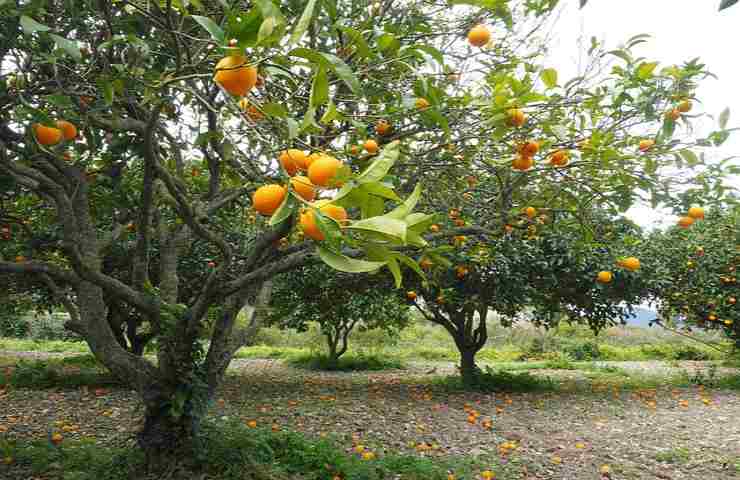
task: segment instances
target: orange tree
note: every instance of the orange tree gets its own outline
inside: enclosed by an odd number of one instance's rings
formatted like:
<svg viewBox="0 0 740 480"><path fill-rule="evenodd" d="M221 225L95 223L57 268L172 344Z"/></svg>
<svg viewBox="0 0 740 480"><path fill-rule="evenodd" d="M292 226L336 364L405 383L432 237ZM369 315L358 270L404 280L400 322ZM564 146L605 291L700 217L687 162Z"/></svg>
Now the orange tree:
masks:
<svg viewBox="0 0 740 480"><path fill-rule="evenodd" d="M473 237L453 236L453 244L429 249L420 260L421 267L429 273L423 281L414 275L406 282L413 288L405 293L407 299L430 321L443 327L450 333L460 354L460 372L465 385L475 385L478 370L474 355L487 344L489 315L495 315L502 325L509 326L520 319L526 319L539 326L552 327L563 321L585 323L596 332L605 327L626 319L645 294L645 286L638 272L614 265L632 241L639 239L639 232L630 222L620 221L599 227L597 232L604 242L582 242L581 232L568 229L566 222L560 222L558 227L538 234L532 234L532 226L543 226L539 218L529 219L523 214L527 228L513 230L502 236L480 234ZM435 226L454 230L455 217Z"/></svg>
<svg viewBox="0 0 740 480"><path fill-rule="evenodd" d="M362 331L381 329L390 334L395 334L409 323L409 308L396 292L387 275L334 274L325 266L315 266L298 271L286 273L274 281L269 319L282 328L293 328L299 331L306 331L310 322L317 323L326 339L329 367L336 367L339 359L348 350L350 334L356 329Z"/></svg>
<svg viewBox="0 0 740 480"><path fill-rule="evenodd" d="M740 347L740 286L737 281L737 271L740 266L740 208L736 207L715 208L708 211L705 217L697 218L692 225L684 227L679 225L651 234L646 243L643 255L654 258L655 268L651 273L651 279L648 283L651 296L655 302L661 321L669 325L681 323L689 327L723 331L736 347Z"/></svg>

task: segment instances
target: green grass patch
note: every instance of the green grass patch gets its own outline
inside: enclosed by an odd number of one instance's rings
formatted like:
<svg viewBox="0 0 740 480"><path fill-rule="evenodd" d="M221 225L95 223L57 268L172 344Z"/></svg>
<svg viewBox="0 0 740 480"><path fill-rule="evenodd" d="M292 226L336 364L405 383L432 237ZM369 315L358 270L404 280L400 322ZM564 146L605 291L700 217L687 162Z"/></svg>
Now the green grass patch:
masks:
<svg viewBox="0 0 740 480"><path fill-rule="evenodd" d="M398 359L369 354L349 354L341 356L336 363L332 363L328 356L320 354L307 354L289 358L288 363L293 367L314 370L345 371L375 371L405 369L404 364Z"/></svg>
<svg viewBox="0 0 740 480"><path fill-rule="evenodd" d="M690 453L688 449L684 448L676 448L668 450L659 452L655 455L655 459L660 462L676 464L677 463L685 463L689 461L690 457Z"/></svg>
<svg viewBox="0 0 740 480"><path fill-rule="evenodd" d="M35 389L66 388L77 388L81 386L98 386L119 385L120 383L113 375L103 369L92 356L86 355L67 359L35 361L20 361L7 373L0 373L0 385L10 385L18 388Z"/></svg>
<svg viewBox="0 0 740 480"><path fill-rule="evenodd" d="M238 350L234 358L257 359L287 359L294 357L308 354L310 352L308 349L291 347L275 347L264 345L254 345L256 346L244 347Z"/></svg>
<svg viewBox="0 0 740 480"><path fill-rule="evenodd" d="M65 341L59 340L45 340L23 339L0 337L0 350L15 351L36 351L66 353L68 352L85 353L90 353L88 345L84 342Z"/></svg>
<svg viewBox="0 0 740 480"><path fill-rule="evenodd" d="M365 446L376 457L364 460L360 454L346 452L348 444L336 438L314 440L294 432L273 432L261 429L248 429L241 423L234 421L206 421L202 427L203 439L199 453L192 461L197 467L187 472L171 473L166 478L178 479L193 478L231 480L259 479L264 480L292 479L311 480L326 480L337 476L347 480L381 480L400 477L405 480L446 480L449 472L454 472L457 478L477 478L482 470L489 469L495 472L497 478L507 478L507 467L499 464L493 456L446 457L442 459L423 458L415 455L393 454ZM5 467L16 478L24 478L29 475L79 480L120 480L132 478L151 479L162 477L143 474L143 456L138 450L97 445L91 441L76 441L66 440L57 448L48 441L39 440L32 442L0 441L0 456L13 458L10 465L0 467L0 474Z"/></svg>
<svg viewBox="0 0 740 480"><path fill-rule="evenodd" d="M503 370L496 370L486 367L485 371L479 373L475 381L472 385L468 385L464 384L462 379L459 375L445 377L436 382L440 386L446 390L455 392L462 391L497 392L523 393L528 392L538 392L553 391L557 390L559 384L549 377L536 376L526 372L521 372L517 373Z"/></svg>

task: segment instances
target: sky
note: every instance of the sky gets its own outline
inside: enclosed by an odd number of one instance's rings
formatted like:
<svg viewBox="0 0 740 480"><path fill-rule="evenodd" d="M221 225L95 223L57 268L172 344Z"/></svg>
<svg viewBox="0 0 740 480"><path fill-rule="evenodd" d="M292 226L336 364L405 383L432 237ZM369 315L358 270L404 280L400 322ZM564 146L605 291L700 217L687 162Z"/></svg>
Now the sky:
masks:
<svg viewBox="0 0 740 480"><path fill-rule="evenodd" d="M718 12L719 0L590 0L585 9L579 10L577 0L567 0L553 32L553 41L550 46L550 60L560 73L560 78L566 80L576 75L579 55L579 37L584 38L587 49L592 35L614 48L636 34L646 33L651 35L651 39L635 48L635 53L652 61L660 61L662 66L676 64L698 57L718 79L706 79L696 93L701 103L696 102L692 113L706 113L714 116L715 120L706 119L696 123L698 132L707 132L717 125L716 120L722 110L729 106L731 113L729 127L740 127L740 59L737 52L740 47L740 5ZM628 215L643 227L672 222L676 219L644 207L631 209ZM720 159L740 154L740 132L736 132L723 146L707 154Z"/></svg>

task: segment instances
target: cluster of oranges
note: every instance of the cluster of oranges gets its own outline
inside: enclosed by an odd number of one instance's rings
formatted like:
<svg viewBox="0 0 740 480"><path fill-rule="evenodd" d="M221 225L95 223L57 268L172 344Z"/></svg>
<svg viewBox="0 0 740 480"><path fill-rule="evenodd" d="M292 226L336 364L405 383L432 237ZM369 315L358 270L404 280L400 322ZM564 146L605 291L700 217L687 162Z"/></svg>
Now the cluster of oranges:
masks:
<svg viewBox="0 0 740 480"><path fill-rule="evenodd" d="M687 113L691 110L693 105L690 100L684 100L675 107L667 111L665 114L666 119L676 121L681 118L681 114Z"/></svg>
<svg viewBox="0 0 740 480"><path fill-rule="evenodd" d="M641 263L639 259L635 257L629 257L625 258L616 260L616 265L629 271L634 272L640 269ZM613 279L613 272L604 270L606 271L599 271L596 278L599 283L606 284L610 283Z"/></svg>
<svg viewBox="0 0 740 480"><path fill-rule="evenodd" d="M687 228L694 224L694 221L704 219L705 214L703 208L699 207L691 207L688 211L686 216L680 217L677 223L681 228Z"/></svg>
<svg viewBox="0 0 740 480"><path fill-rule="evenodd" d="M64 120L57 120L54 127L47 126L39 123L33 124L33 130L35 137L39 144L46 146L56 145L62 141L68 141L76 139L78 134L77 127L71 122Z"/></svg>

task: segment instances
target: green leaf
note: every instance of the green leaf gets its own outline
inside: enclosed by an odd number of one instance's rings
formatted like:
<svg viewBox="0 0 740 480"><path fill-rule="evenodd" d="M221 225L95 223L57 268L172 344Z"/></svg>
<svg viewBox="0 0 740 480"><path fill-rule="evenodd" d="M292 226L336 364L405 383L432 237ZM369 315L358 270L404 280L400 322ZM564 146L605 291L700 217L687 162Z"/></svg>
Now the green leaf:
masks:
<svg viewBox="0 0 740 480"><path fill-rule="evenodd" d="M314 76L310 99L310 105L314 108L327 102L329 98L328 93L328 78L326 70L323 66L319 66Z"/></svg>
<svg viewBox="0 0 740 480"><path fill-rule="evenodd" d="M45 32L50 30L50 27L39 23L30 17L22 15L20 19L20 23L23 29L24 33L29 35L38 32Z"/></svg>
<svg viewBox="0 0 740 480"><path fill-rule="evenodd" d="M356 47L356 55L360 58L364 58L370 56L371 51L364 37L361 32L352 28L348 27L339 27L340 31L341 31L350 38L352 42Z"/></svg>
<svg viewBox="0 0 740 480"><path fill-rule="evenodd" d="M730 116L730 111L729 107L726 107L721 113L719 117L719 122L720 128L725 129L729 120Z"/></svg>
<svg viewBox="0 0 740 480"><path fill-rule="evenodd" d="M319 256L324 263L336 270L349 273L360 273L373 272L386 265L386 262L376 262L354 259L331 251L319 245L317 249Z"/></svg>
<svg viewBox="0 0 740 480"><path fill-rule="evenodd" d="M685 160L689 167L694 167L700 163L700 161L696 154L692 150L684 149L679 152L681 156Z"/></svg>
<svg viewBox="0 0 740 480"><path fill-rule="evenodd" d="M115 93L114 89L113 82L108 80L100 79L98 81L98 87L102 90L102 94L105 101L107 105L113 105Z"/></svg>
<svg viewBox="0 0 740 480"><path fill-rule="evenodd" d="M56 45L76 60L80 60L82 57L81 52L76 42L67 39L62 37L55 34L50 34L50 37L55 41Z"/></svg>
<svg viewBox="0 0 740 480"><path fill-rule="evenodd" d="M225 36L224 32L221 27L214 22L209 18L204 16L192 15L191 17L209 33L214 40L221 44L225 44Z"/></svg>
<svg viewBox="0 0 740 480"><path fill-rule="evenodd" d="M396 257L400 262L404 264L408 267L416 272L419 277L424 280L427 278L425 274L417 262L413 259L405 255L401 254L397 254Z"/></svg>
<svg viewBox="0 0 740 480"><path fill-rule="evenodd" d="M401 270L397 260L394 256L390 256L387 261L387 266L394 278L396 288L400 287L402 283L402 279Z"/></svg>
<svg viewBox="0 0 740 480"><path fill-rule="evenodd" d="M362 95L362 88L358 79L350 67L340 58L334 55L327 53L322 53L322 56L331 64L332 68L338 77L344 81L350 88L355 95Z"/></svg>
<svg viewBox="0 0 740 480"><path fill-rule="evenodd" d="M271 217L269 221L269 225L272 226L278 225L290 217L295 210L296 206L299 202L291 195L287 195L280 206Z"/></svg>
<svg viewBox="0 0 740 480"><path fill-rule="evenodd" d="M360 188L367 193L376 196L384 198L398 202L402 201L401 200L392 188L380 182L371 182L362 184Z"/></svg>
<svg viewBox="0 0 740 480"><path fill-rule="evenodd" d="M325 112L319 121L323 124L327 124L337 119L340 115L333 101L329 100L329 105Z"/></svg>
<svg viewBox="0 0 740 480"><path fill-rule="evenodd" d="M385 215L386 217L396 219L402 220L406 218L412 211L414 209L420 198L422 189L421 184L417 184L413 192L402 204L397 207L392 211Z"/></svg>
<svg viewBox="0 0 740 480"><path fill-rule="evenodd" d="M432 57L440 65L444 65L444 57L441 51L434 47L430 45L419 44L415 44L408 48L422 51L426 53Z"/></svg>
<svg viewBox="0 0 740 480"><path fill-rule="evenodd" d="M654 71L658 66L658 62L644 62L638 67L637 71L637 75L639 79L646 80L652 76Z"/></svg>
<svg viewBox="0 0 740 480"><path fill-rule="evenodd" d="M311 21L317 0L308 0L305 8L292 33L288 43L290 45L298 43L305 33Z"/></svg>
<svg viewBox="0 0 740 480"><path fill-rule="evenodd" d="M379 234L384 237L392 237L392 239L401 243L406 243L407 226L405 222L385 216L376 216L356 221L345 228L348 230L352 230L360 232L370 232L375 234Z"/></svg>
<svg viewBox="0 0 740 480"><path fill-rule="evenodd" d="M357 183L362 184L377 182L383 179L387 173L397 160L400 154L399 143L398 141L394 141L384 147L378 157L357 177Z"/></svg>
<svg viewBox="0 0 740 480"><path fill-rule="evenodd" d="M262 110L268 115L274 117L281 118L285 118L288 116L288 112L286 108L282 105L278 103L272 102L268 102L270 103L266 103L262 106Z"/></svg>
<svg viewBox="0 0 740 480"><path fill-rule="evenodd" d="M540 77L543 82L548 89L555 88L558 84L558 74L557 70L552 68L548 68L543 70L540 75Z"/></svg>
<svg viewBox="0 0 740 480"><path fill-rule="evenodd" d="M738 3L739 0L722 0L721 5L720 3L719 11L721 11L734 5Z"/></svg>
<svg viewBox="0 0 740 480"><path fill-rule="evenodd" d="M269 39L275 30L275 28L277 25L277 18L271 16L264 19L258 31L257 43L260 44L265 40Z"/></svg>
<svg viewBox="0 0 740 480"><path fill-rule="evenodd" d="M399 40L391 33L385 33L378 38L377 43L379 50L384 53L393 54L400 48L401 44Z"/></svg>
<svg viewBox="0 0 740 480"><path fill-rule="evenodd" d="M285 119L288 130L288 136L291 140L297 137L299 133L300 126L296 120L292 118L287 118Z"/></svg>
<svg viewBox="0 0 740 480"><path fill-rule="evenodd" d="M418 233L422 233L426 231L430 225L434 224L435 218L435 214L426 214L419 212L409 214L405 219L406 224L407 223L409 230L412 230Z"/></svg>

